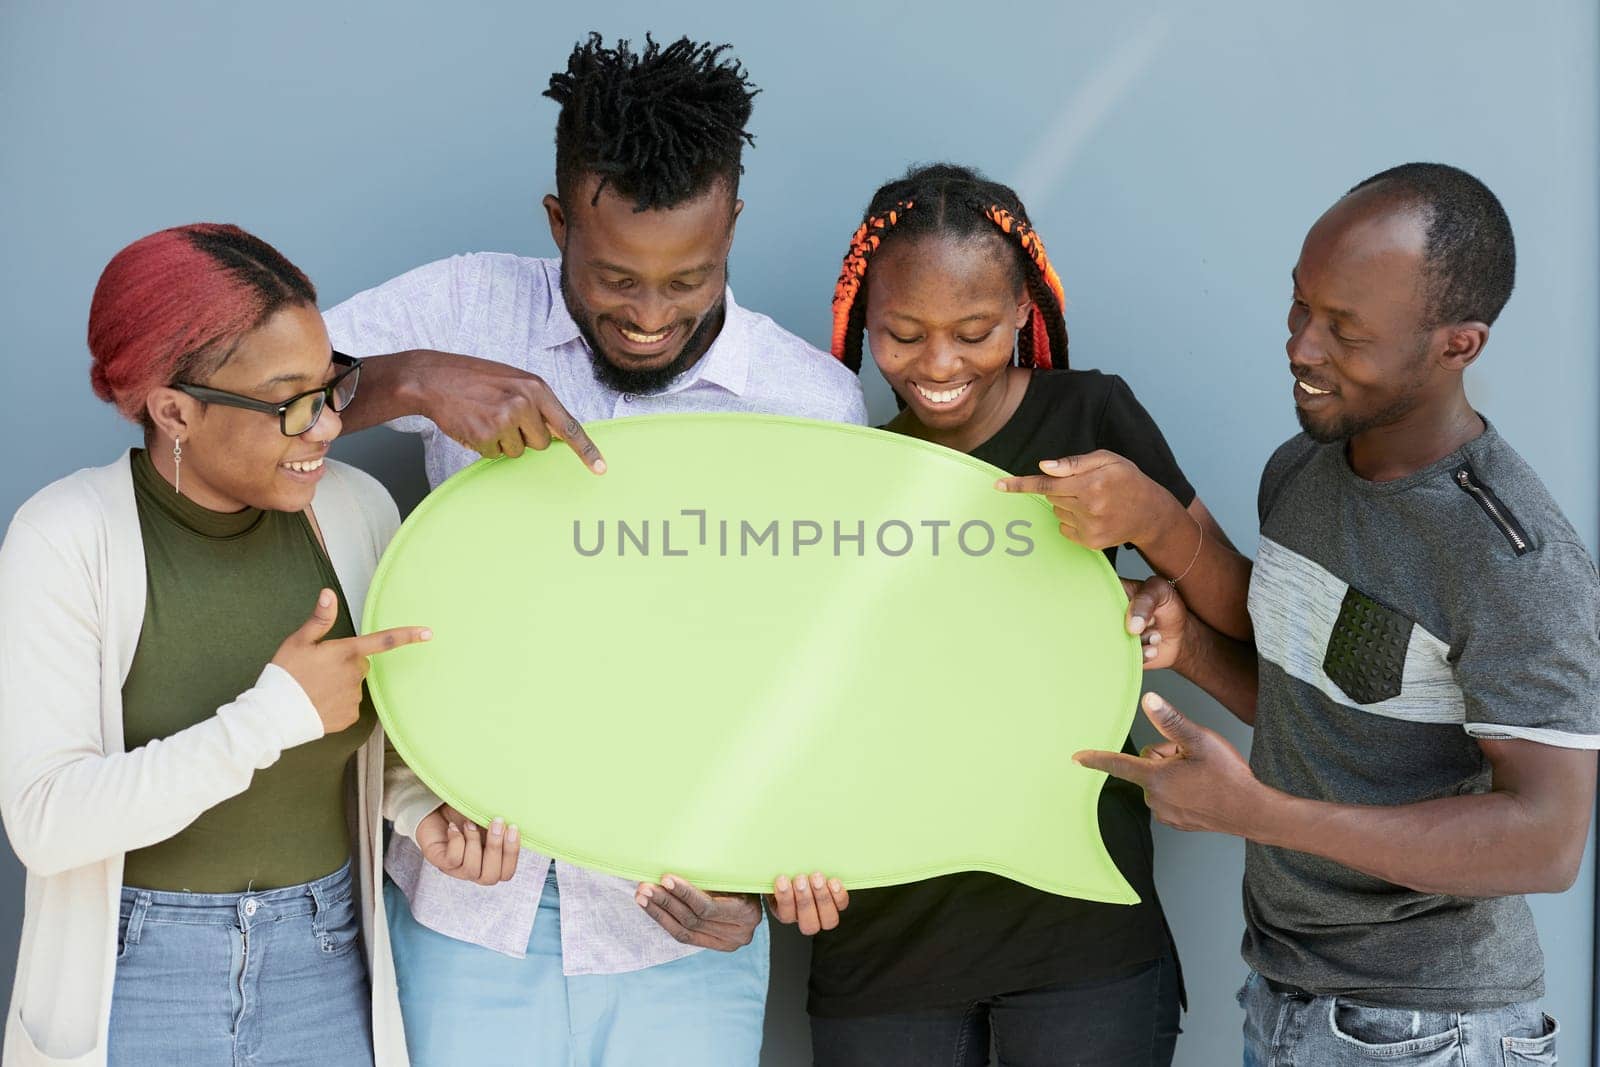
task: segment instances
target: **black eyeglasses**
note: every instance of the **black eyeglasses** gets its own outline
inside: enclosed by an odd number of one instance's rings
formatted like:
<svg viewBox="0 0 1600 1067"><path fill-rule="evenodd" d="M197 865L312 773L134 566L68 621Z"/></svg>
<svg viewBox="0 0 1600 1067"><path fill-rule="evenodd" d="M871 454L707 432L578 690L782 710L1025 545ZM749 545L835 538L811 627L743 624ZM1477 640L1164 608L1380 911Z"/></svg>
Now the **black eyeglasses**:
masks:
<svg viewBox="0 0 1600 1067"><path fill-rule="evenodd" d="M331 354L334 366L346 368L323 386L297 394L280 403L274 403L207 387L177 383L171 387L199 400L278 416L282 435L293 437L302 435L314 427L326 406L331 406L336 413L344 411L355 398L362 362L358 359L336 351Z"/></svg>

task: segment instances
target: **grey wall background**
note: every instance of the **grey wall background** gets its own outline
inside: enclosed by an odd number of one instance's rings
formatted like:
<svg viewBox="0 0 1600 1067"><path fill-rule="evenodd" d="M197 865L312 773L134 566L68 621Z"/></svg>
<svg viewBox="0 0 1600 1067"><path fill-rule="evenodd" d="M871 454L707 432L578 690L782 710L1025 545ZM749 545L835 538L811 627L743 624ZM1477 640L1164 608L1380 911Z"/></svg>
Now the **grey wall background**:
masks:
<svg viewBox="0 0 1600 1067"><path fill-rule="evenodd" d="M551 253L537 200L551 187L554 106L537 95L582 32L732 40L760 86L733 269L740 300L825 345L829 294L845 243L872 188L914 160L943 156L977 164L1019 187L1066 280L1074 362L1124 374L1157 418L1201 493L1244 548L1253 548L1256 476L1272 447L1295 430L1283 349L1290 269L1307 226L1342 190L1374 171L1407 159L1444 159L1479 173L1505 200L1521 244L1520 285L1471 384L1473 397L1540 472L1594 549L1597 532L1597 65L1600 19L1591 0L1295 3L819 3L779 7L713 0L676 7L630 0L585 4L278 1L272 5L4 1L0 8L0 373L6 398L0 428L0 519L43 484L80 466L103 463L135 437L88 389L83 335L90 293L103 262L129 239L196 218L234 221L267 237L312 275L328 304L424 261L467 249ZM1191 1000L1180 1064L1237 1063L1241 848L1235 840L1159 832L1160 884L1186 963ZM1564 1062L1589 1063L1592 855L1576 888L1534 904L1549 961L1550 1006L1564 1025ZM802 990L805 944L779 933L766 1063L806 1063ZM379 473L407 507L423 488L412 441L378 430L340 444L340 454ZM0 997L8 995L21 903L21 869L0 846ZM1169 677L1152 683L1244 744L1221 710ZM868 388L876 415L893 409L876 376Z"/></svg>

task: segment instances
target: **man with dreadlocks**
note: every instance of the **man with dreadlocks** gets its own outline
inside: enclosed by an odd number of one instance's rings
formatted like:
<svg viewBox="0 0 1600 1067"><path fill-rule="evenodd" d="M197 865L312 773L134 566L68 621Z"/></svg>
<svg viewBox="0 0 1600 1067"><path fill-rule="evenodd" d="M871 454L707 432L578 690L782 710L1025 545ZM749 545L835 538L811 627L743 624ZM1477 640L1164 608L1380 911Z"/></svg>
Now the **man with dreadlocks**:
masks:
<svg viewBox="0 0 1600 1067"><path fill-rule="evenodd" d="M347 430L382 423L423 435L429 481L434 486L481 455L515 455L562 437L597 475L605 465L578 420L670 412L739 411L862 423L866 414L858 382L844 367L767 319L736 304L727 285L727 260L741 207L738 187L754 89L726 48L691 42L607 47L596 33L577 46L544 95L561 105L556 134L556 194L543 200L559 261L494 254L464 255L429 264L350 299L327 313L329 333L341 351L368 353L360 397L342 414ZM516 826L474 827L398 766L389 775L386 812L397 830L387 858L389 920L411 1057L415 1064L568 1063L753 1064L758 1060L768 972L768 936L756 897L703 893L669 874L660 885L635 884L519 850Z"/></svg>

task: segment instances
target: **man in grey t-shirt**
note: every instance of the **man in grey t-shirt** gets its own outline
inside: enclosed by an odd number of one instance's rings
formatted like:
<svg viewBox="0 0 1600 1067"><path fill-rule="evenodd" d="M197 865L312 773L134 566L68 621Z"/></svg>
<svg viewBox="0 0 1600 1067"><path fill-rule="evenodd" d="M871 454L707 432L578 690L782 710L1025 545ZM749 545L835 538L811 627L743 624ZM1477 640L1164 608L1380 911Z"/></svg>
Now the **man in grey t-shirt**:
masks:
<svg viewBox="0 0 1600 1067"><path fill-rule="evenodd" d="M1301 433L1269 460L1260 490L1261 542L1249 590L1254 648L1223 638L1186 614L1172 588L1145 587L1130 611L1160 633L1156 664L1176 667L1256 728L1250 760L1151 694L1144 706L1166 741L1139 757L1085 752L1079 762L1143 784L1156 817L1179 828L1221 831L1247 838L1244 955L1253 972L1243 991L1246 1065L1553 1062L1556 1024L1542 1013L1543 959L1524 893L1565 891L1575 879L1586 843L1600 743L1600 580L1579 537L1529 466L1467 402L1461 374L1479 355L1513 285L1514 249L1509 221L1495 196L1471 175L1437 164L1406 164L1366 180L1333 206L1309 232L1296 267L1287 348Z"/></svg>

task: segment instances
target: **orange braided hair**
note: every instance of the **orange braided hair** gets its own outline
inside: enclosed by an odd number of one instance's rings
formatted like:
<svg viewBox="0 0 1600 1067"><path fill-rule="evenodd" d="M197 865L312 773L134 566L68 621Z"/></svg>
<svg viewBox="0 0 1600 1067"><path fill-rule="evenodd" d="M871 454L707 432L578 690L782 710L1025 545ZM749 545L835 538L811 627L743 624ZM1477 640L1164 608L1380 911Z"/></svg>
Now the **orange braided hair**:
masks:
<svg viewBox="0 0 1600 1067"><path fill-rule="evenodd" d="M1058 274L1048 259L1042 240L1031 226L998 205L989 205L983 213L1006 234L1013 237L1036 266L1056 300L1058 308L1065 308L1064 290ZM1031 312L1031 331L1033 366L1048 370L1052 365L1050 346L1045 318L1037 300L1033 300Z"/></svg>
<svg viewBox="0 0 1600 1067"><path fill-rule="evenodd" d="M869 256L878 248L886 231L894 226L902 215L914 206L915 201L903 201L883 214L868 217L853 234L832 298L833 320L831 351L835 358L843 359L845 352L845 342L849 327L850 312L865 275Z"/></svg>
<svg viewBox="0 0 1600 1067"><path fill-rule="evenodd" d="M1028 223L997 203L962 196L956 199L993 224L1020 248L1037 274L1026 278L1031 305L1030 322L1024 327L1027 364L1044 370L1054 367L1049 316L1054 316L1063 350L1058 356L1065 366L1065 332L1059 320L1065 303L1063 284L1046 253L1042 240ZM858 304L869 261L888 234L915 205L916 199L907 199L878 214L868 216L852 236L832 298L833 324L831 347L832 354L859 373L859 349L850 342L852 330L861 331L863 310Z"/></svg>

